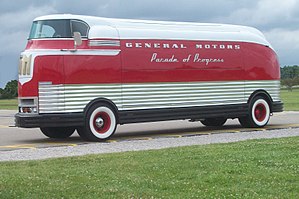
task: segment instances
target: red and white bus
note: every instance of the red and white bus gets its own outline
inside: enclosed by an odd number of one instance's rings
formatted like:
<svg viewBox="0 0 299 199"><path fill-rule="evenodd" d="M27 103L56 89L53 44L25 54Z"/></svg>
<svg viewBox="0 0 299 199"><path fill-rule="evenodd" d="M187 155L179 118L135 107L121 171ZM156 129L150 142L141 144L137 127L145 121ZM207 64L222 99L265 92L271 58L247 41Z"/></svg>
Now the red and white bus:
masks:
<svg viewBox="0 0 299 199"><path fill-rule="evenodd" d="M262 127L267 124L272 113L282 111L283 105L280 99L280 69L276 53L262 33L254 28L234 25L199 23L170 22L116 19L74 15L50 15L39 17L34 20L26 48L21 54L19 68L19 112L16 116L16 126L27 128L40 128L45 135L51 138L67 138L76 130L82 138L93 141L102 141L111 137L119 124L189 119L193 121L200 121L207 126L221 126L229 119L238 118L243 127Z"/></svg>

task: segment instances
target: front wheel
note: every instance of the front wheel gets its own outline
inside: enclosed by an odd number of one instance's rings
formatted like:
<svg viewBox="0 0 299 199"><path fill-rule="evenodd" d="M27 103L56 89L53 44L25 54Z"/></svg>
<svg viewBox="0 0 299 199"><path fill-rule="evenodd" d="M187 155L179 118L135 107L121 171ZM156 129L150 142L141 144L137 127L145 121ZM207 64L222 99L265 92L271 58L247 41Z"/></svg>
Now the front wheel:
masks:
<svg viewBox="0 0 299 199"><path fill-rule="evenodd" d="M95 104L88 110L86 115L85 124L84 126L77 129L80 136L82 138L89 141L103 141L109 139L114 133L116 129L117 123L116 117L114 112L112 108L110 106L103 104Z"/></svg>
<svg viewBox="0 0 299 199"><path fill-rule="evenodd" d="M239 120L240 124L244 127L264 127L268 122L270 118L270 108L269 104L263 97L259 96L258 96L251 101L249 107L249 112L247 116L239 118Z"/></svg>
<svg viewBox="0 0 299 199"><path fill-rule="evenodd" d="M74 132L75 130L75 128L71 127L43 127L45 128L40 128L40 129L44 135L50 138L59 138L61 139L70 137Z"/></svg>

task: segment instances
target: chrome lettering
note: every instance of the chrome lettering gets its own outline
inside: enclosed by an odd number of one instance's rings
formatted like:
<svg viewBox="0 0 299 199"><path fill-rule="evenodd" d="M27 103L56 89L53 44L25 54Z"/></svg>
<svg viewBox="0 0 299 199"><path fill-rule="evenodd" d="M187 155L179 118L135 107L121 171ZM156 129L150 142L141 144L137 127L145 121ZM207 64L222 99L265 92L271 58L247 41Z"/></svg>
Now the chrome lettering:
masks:
<svg viewBox="0 0 299 199"><path fill-rule="evenodd" d="M126 47L128 48L132 48L133 46L133 44L131 43L126 43Z"/></svg>
<svg viewBox="0 0 299 199"><path fill-rule="evenodd" d="M125 43L125 47L128 48L142 48L165 49L186 49L190 48L190 47L182 43L152 43L148 42L144 43L140 42L127 42L129 43ZM210 44L206 42L204 44L196 43L194 47L196 48L194 49L202 49L211 50L216 49L231 50L239 50L241 49L241 45L237 44L236 45L230 44L218 44L212 43Z"/></svg>
<svg viewBox="0 0 299 199"><path fill-rule="evenodd" d="M140 43L136 43L135 46L137 48L142 48L142 44Z"/></svg>

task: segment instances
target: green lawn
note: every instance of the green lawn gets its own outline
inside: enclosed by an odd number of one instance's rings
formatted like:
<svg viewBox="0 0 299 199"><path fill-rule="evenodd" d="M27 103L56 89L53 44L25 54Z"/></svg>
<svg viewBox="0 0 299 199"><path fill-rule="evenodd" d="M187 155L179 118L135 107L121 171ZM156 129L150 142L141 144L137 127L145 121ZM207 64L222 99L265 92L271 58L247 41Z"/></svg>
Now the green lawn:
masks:
<svg viewBox="0 0 299 199"><path fill-rule="evenodd" d="M247 141L227 144L218 144L146 151L96 155L38 161L10 162L0 163L0 198L142 198L253 198L299 198L299 137L279 139Z"/></svg>
<svg viewBox="0 0 299 199"><path fill-rule="evenodd" d="M0 111L1 109L4 110L17 110L18 108L18 100L16 99L0 99Z"/></svg>
<svg viewBox="0 0 299 199"><path fill-rule="evenodd" d="M292 92L285 89L282 89L281 92L281 98L284 104L284 110L287 111L299 111L299 88L296 88L295 90L294 88Z"/></svg>

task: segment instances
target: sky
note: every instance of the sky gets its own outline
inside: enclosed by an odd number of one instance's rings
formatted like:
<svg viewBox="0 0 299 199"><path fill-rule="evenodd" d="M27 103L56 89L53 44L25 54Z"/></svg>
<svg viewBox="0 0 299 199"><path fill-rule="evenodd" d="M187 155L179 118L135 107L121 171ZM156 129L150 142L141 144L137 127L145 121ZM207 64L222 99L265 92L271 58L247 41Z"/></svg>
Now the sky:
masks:
<svg viewBox="0 0 299 199"><path fill-rule="evenodd" d="M299 0L215 0L211 1L201 0L86 0L82 1L74 0L49 0L45 1L35 0L0 0L0 56L0 88L4 88L7 82L11 80L17 79L17 71L19 56L25 47L29 33L32 21L36 17L51 14L63 13L88 15L104 17L159 20L176 21L199 22L224 23L252 26L261 30L277 52L281 66L290 65L299 65Z"/></svg>

